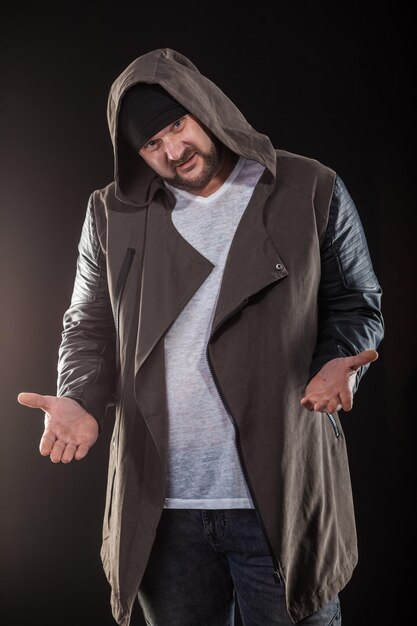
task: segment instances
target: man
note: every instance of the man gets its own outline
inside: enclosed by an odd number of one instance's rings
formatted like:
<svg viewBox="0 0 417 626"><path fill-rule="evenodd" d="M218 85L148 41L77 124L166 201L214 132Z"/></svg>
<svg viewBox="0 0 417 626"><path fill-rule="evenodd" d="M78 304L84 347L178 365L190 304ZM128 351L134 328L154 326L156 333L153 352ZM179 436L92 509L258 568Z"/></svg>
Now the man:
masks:
<svg viewBox="0 0 417 626"><path fill-rule="evenodd" d="M65 316L59 356L57 397L20 393L19 402L45 411L45 429L39 449L55 463L82 459L97 439L108 406L115 403L115 424L111 447L101 558L111 587L113 616L121 626L127 626L136 596L148 623L157 626L231 625L236 597L244 626L302 623L315 625L340 624L339 592L348 583L357 561L356 533L345 438L337 411L351 409L353 396L383 337L381 289L375 276L358 212L338 174L315 160L275 149L268 138L254 130L231 101L184 56L171 49L157 49L134 60L112 84L108 102L108 121L114 147L115 175L113 183L92 193L81 237L73 298Z"/></svg>

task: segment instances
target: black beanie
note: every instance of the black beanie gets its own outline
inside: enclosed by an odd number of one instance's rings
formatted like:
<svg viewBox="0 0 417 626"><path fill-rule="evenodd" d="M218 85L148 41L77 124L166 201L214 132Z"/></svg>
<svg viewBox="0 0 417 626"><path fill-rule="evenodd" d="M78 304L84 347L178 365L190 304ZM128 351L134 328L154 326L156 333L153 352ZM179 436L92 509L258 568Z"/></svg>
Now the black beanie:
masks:
<svg viewBox="0 0 417 626"><path fill-rule="evenodd" d="M137 83L126 91L122 99L119 115L119 128L125 139L137 153L146 141L165 127L188 113L186 109L181 105L158 84Z"/></svg>

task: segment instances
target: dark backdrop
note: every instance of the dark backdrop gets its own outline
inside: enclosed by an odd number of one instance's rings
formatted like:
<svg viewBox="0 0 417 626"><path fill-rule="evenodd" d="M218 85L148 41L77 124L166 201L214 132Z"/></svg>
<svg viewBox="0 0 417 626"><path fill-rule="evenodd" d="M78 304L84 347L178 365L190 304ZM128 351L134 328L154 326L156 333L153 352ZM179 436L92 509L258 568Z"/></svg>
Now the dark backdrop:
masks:
<svg viewBox="0 0 417 626"><path fill-rule="evenodd" d="M414 559L411 506L414 499L413 462L415 318L413 306L415 279L414 109L411 17L400 3L364 7L360 3L280 2L258 5L169 4L169 9L156 3L56 4L47 11L40 3L3 5L0 25L1 221L1 414L0 429L0 622L5 625L114 626L109 607L109 590L99 558L111 417L100 440L83 462L55 466L39 455L38 446L43 427L43 414L18 405L15 398L21 390L55 394L56 362L63 314L71 294L79 234L90 192L112 180L113 156L106 118L106 98L113 79L136 57L156 47L171 47L184 53L238 105L255 128L268 134L276 146L313 157L336 169L348 186L362 217L376 271L383 288L386 337L380 348L380 359L371 366L358 391L352 412L341 415L348 443L357 520L360 558L352 580L341 594L345 626L407 624L413 577L405 572ZM131 626L143 626L143 619L137 606Z"/></svg>

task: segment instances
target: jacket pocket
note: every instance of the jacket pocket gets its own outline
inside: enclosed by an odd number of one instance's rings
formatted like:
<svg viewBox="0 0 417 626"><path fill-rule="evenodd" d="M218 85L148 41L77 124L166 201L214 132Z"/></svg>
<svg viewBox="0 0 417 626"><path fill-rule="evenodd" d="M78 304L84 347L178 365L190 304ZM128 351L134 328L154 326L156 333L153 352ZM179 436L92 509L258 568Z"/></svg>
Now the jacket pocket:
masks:
<svg viewBox="0 0 417 626"><path fill-rule="evenodd" d="M336 438L339 438L340 436L340 430L338 426L337 422L334 416L330 413L326 411L326 414L332 426L334 434L335 434Z"/></svg>

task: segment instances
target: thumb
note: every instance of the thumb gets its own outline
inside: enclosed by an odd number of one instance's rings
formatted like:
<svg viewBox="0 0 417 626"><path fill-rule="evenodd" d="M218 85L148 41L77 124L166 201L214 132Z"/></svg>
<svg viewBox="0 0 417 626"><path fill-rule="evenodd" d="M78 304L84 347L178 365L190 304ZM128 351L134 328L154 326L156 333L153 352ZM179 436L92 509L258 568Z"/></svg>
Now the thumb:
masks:
<svg viewBox="0 0 417 626"><path fill-rule="evenodd" d="M21 392L17 397L18 402L23 405L33 408L43 409L41 410L47 411L49 405L48 398L45 396L40 394L27 392Z"/></svg>
<svg viewBox="0 0 417 626"><path fill-rule="evenodd" d="M370 363L374 361L378 358L378 354L375 350L369 349L371 350L366 350L355 355L347 358L349 367L355 371L361 367Z"/></svg>

